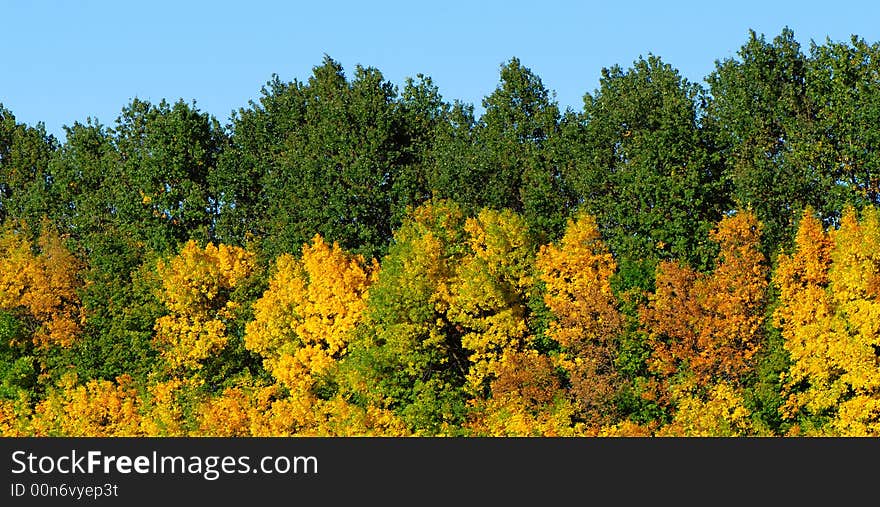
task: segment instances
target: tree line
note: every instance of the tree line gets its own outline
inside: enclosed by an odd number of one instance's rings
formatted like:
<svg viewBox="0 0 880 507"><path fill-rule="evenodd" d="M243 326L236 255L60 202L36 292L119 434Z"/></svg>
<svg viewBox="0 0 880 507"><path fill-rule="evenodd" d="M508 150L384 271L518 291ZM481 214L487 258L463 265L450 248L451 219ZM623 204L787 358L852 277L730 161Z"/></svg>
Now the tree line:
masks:
<svg viewBox="0 0 880 507"><path fill-rule="evenodd" d="M880 347L880 168L875 160L880 116L880 46L854 36L849 42L812 43L805 52L787 28L771 40L752 32L734 57L718 61L704 84L690 82L655 55L603 70L598 89L584 95L583 110L561 110L540 78L515 57L501 66L499 85L483 101L479 118L472 105L444 99L430 78L419 74L398 89L376 69L357 66L351 78L328 56L304 82L273 79L224 125L192 103L132 100L110 127L90 118L67 127L64 142L0 109L0 433L10 435L876 435L880 421L878 388Z"/></svg>

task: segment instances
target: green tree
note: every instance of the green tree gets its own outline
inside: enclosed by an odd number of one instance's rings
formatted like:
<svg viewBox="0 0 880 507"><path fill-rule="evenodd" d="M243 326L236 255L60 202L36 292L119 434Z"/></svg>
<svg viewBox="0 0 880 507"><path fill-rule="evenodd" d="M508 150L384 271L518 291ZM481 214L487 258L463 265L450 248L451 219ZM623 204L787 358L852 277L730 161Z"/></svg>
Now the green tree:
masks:
<svg viewBox="0 0 880 507"><path fill-rule="evenodd" d="M410 219L396 231L387 255L383 258L377 281L370 287L364 324L350 344L344 367L344 389L356 403L393 410L415 434L456 434L465 418L467 398L466 379L469 369L468 353L461 344L465 329L455 323L450 312L450 294L458 266L467 254L467 237L464 229L465 217L461 207L450 201L433 200L414 210Z"/></svg>
<svg viewBox="0 0 880 507"><path fill-rule="evenodd" d="M584 109L581 115L569 115L565 126L567 142L576 144L576 162L567 166L565 176L577 193L580 207L595 216L602 235L617 260L623 286L649 286L657 259L680 258L700 268L711 265L714 250L707 240L708 232L726 207L718 170L699 128L699 106L702 96L701 87L682 78L678 71L651 54L647 59L639 58L626 72L618 66L603 69L598 91L584 96Z"/></svg>
<svg viewBox="0 0 880 507"><path fill-rule="evenodd" d="M480 208L509 209L523 214L535 234L542 240L554 239L561 234L573 202L572 195L562 179L554 145L559 128L560 114L552 93L544 86L540 78L514 57L501 67L499 86L483 100L484 114L476 123L471 119L472 109L459 105L455 108L445 136L441 135L438 144L448 144L439 153L436 168L439 174L435 188L441 197L456 199L470 207L472 212Z"/></svg>
<svg viewBox="0 0 880 507"><path fill-rule="evenodd" d="M172 250L180 242L192 237L203 239L210 236L214 215L206 178L214 166L225 135L210 116L181 101L172 106L163 101L158 106L136 99L122 110L114 128L108 128L93 120L66 127L67 139L51 160L50 167L57 203L50 214L58 228L69 234L72 248L87 266L83 273L85 282L81 294L86 320L85 338L58 360L75 365L81 378L112 379L125 372L139 378L148 374L156 353L150 346L154 321L163 312L153 290L157 282L151 273L155 256Z"/></svg>
<svg viewBox="0 0 880 507"><path fill-rule="evenodd" d="M209 194L208 175L216 166L218 156L225 139L225 134L214 118L181 100L170 106L164 99L157 106L135 98L122 112L113 131L124 188L123 193L114 204L126 226L139 231L149 247L163 252L188 239L205 240L210 239L214 212L216 204Z"/></svg>
<svg viewBox="0 0 880 507"><path fill-rule="evenodd" d="M718 155L724 166L724 180L737 207L753 209L764 227L763 252L770 258L775 258L780 246L790 246L795 216L807 205L826 215L830 210L826 203L834 200L833 182L799 159L798 152L810 141L814 112L807 95L807 59L790 29L786 28L770 42L750 30L749 39L739 50L736 57L716 62L716 69L706 78L711 95L706 109L705 129L715 144Z"/></svg>
<svg viewBox="0 0 880 507"><path fill-rule="evenodd" d="M823 45L812 44L806 72L806 96L815 110L812 137L799 145L798 160L822 176L830 193L824 197L830 201L822 211L826 214L833 211L835 216L841 212L843 203L861 206L880 203L880 156L876 153L880 147L880 133L876 127L880 119L880 87L875 79L880 65L880 44L868 44L865 40L853 36L849 44L828 41Z"/></svg>
<svg viewBox="0 0 880 507"><path fill-rule="evenodd" d="M371 256L379 255L391 236L392 192L400 167L405 158L402 148L405 138L396 101L397 91L375 68L356 67L354 78L349 82L340 64L326 56L322 65L315 67L307 83L274 84L269 92L281 94L264 96L262 102L277 110L279 125L273 125L274 142L269 144L271 159L262 170L260 199L256 209L265 239L265 247L272 258L283 253L295 253L317 233L349 250ZM262 146L263 132L250 133L239 131L237 126L235 136L257 135L256 147ZM259 158L251 155L245 162L249 170ZM274 113L267 107L254 116ZM274 115L267 120L274 123Z"/></svg>
<svg viewBox="0 0 880 507"><path fill-rule="evenodd" d="M53 136L47 134L44 127L41 123L33 127L17 122L15 116L0 103L0 225L10 219L27 221L37 234L42 217L48 214L52 205L50 188L52 183L47 164L53 153L58 147L58 143Z"/></svg>
<svg viewBox="0 0 880 507"><path fill-rule="evenodd" d="M262 88L259 102L251 101L249 107L240 109L232 115L229 142L221 152L216 170L209 173L209 183L212 196L216 199L217 211L215 234L217 240L230 245L244 246L247 241L263 239L266 235L268 223L267 210L268 200L262 193L267 180L281 173L280 157L284 152L284 141L292 131L300 127L304 121L306 102L302 84L297 82L283 83L277 75L273 75L271 80Z"/></svg>

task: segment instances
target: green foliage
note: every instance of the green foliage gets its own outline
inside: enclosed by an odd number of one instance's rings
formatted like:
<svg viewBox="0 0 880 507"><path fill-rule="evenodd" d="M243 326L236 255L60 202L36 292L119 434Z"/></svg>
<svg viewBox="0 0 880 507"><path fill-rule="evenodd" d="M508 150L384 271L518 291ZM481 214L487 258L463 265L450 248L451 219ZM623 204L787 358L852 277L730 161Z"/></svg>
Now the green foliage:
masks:
<svg viewBox="0 0 880 507"><path fill-rule="evenodd" d="M603 69L599 90L584 96L584 112L579 115L567 115L563 131L568 143L574 144L575 163L567 166L565 177L577 194L581 208L596 216L602 234L621 266L621 287L645 286L657 259L681 258L701 268L710 265L713 251L707 240L707 233L727 205L718 169L699 127L698 107L704 93L697 84L690 83L658 57L651 55L646 59L640 58L626 72L618 66Z"/></svg>
<svg viewBox="0 0 880 507"><path fill-rule="evenodd" d="M539 240L548 241L560 236L575 199L563 179L560 168L563 149L557 145L560 119L560 112L551 92L544 86L540 78L514 57L501 67L499 86L483 100L484 114L478 121L474 121L472 108L457 104L450 113L448 122L438 135L432 188L441 197L453 199L466 205L470 213L484 207L496 209L510 209L523 214Z"/></svg>
<svg viewBox="0 0 880 507"><path fill-rule="evenodd" d="M370 290L367 311L367 322L351 345L347 365L354 370L348 374L352 390L369 403L394 410L414 432L429 434L445 433L462 423L465 410L465 377L468 371L468 358L461 341L464 330L453 322L449 315L448 293L458 265L466 253L465 217L460 207L450 202L433 200L414 211L413 218L396 231L394 241L383 259L379 278Z"/></svg>
<svg viewBox="0 0 880 507"><path fill-rule="evenodd" d="M774 258L781 248L790 247L793 230L792 218L808 205L827 217L839 210L841 190L809 153L815 150L817 126L815 104L808 95L808 71L810 63L801 50L792 30L786 28L770 42L750 30L749 39L739 50L736 57L718 61L715 70L707 78L711 95L706 108L705 130L715 145L716 155L723 165L725 183L736 206L753 210L764 225L763 252L770 258Z"/></svg>
<svg viewBox="0 0 880 507"><path fill-rule="evenodd" d="M553 92L516 57L501 64L498 86L483 98L481 116L471 104L446 100L430 77L419 73L397 89L375 68L357 65L347 77L341 64L326 56L303 83L272 76L256 99L234 113L225 127L193 103L131 100L111 126L90 119L69 125L61 144L41 125L25 126L0 104L0 303L0 435L215 435L365 434L412 435L872 435L880 433L880 376L876 372L879 277L876 258L880 196L880 45L855 36L844 42L811 43L807 54L787 27L770 40L752 31L734 56L717 61L703 89L654 54L602 70L598 88L584 96L583 110L560 111ZM718 223L728 223L727 233L711 231Z"/></svg>
<svg viewBox="0 0 880 507"><path fill-rule="evenodd" d="M53 152L58 149L58 143L53 136L47 134L44 125L40 123L33 127L17 122L13 113L0 104L0 225L8 220L27 222L35 227L39 225L41 218L47 214L55 204L49 191L51 181L48 164Z"/></svg>
<svg viewBox="0 0 880 507"><path fill-rule="evenodd" d="M216 187L225 193L220 199L221 209L233 211L219 223L219 234L235 243L243 241L242 235L255 230L264 236L264 245L271 256L296 252L317 233L347 249L370 256L378 255L391 237L392 219L397 206L394 194L396 178L408 161L407 132L397 102L397 91L376 69L357 66L352 80L347 79L340 64L326 56L322 65L315 67L307 83L294 82L285 84L276 78L264 89L260 104L252 103L250 110L241 110L234 126L233 149L214 179ZM404 181L396 187L405 202L414 197Z"/></svg>
<svg viewBox="0 0 880 507"><path fill-rule="evenodd" d="M880 204L880 176L878 172L880 133L875 127L880 121L880 89L875 82L880 62L880 43L869 44L863 39L853 36L849 44L827 40L824 45L811 44L806 73L806 95L813 109L814 122L810 131L802 125L797 128L812 135L807 141L799 145L798 162L808 166L828 183L825 188L831 190L830 195L823 197L827 202L825 208L818 208L825 216L829 213L839 216L842 206L847 203L859 208L867 204Z"/></svg>
<svg viewBox="0 0 880 507"><path fill-rule="evenodd" d="M6 311L0 311L0 399L16 400L20 391L29 392L35 392L38 387L38 376L40 369L36 358L32 355L34 352L26 334L27 332L23 323L13 313Z"/></svg>

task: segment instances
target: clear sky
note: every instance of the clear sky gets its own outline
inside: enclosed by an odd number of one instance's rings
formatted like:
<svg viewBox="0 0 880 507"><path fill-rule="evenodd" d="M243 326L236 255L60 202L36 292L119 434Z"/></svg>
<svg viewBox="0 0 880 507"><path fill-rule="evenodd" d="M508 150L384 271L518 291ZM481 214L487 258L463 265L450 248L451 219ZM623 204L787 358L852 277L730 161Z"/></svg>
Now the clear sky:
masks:
<svg viewBox="0 0 880 507"><path fill-rule="evenodd" d="M581 109L583 95L598 88L601 68L619 64L626 69L639 55L655 54L679 70L688 79L699 82L714 69L715 60L734 57L752 29L771 39L788 25L807 52L810 41L848 41L853 33L871 42L880 41L880 2L742 1L737 2L541 1L325 1L176 1L0 0L0 102L22 122L32 125L42 120L48 131L63 139L63 126L91 117L112 126L121 109L135 97L151 101L184 99L228 124L231 112L260 97L260 88L276 72L283 81L306 80L325 54L340 62L350 77L356 64L375 67L390 81L401 88L406 78L420 73L431 76L446 100L460 99L482 111L480 103L498 84L500 66L514 56L534 71L555 94L561 108Z"/></svg>

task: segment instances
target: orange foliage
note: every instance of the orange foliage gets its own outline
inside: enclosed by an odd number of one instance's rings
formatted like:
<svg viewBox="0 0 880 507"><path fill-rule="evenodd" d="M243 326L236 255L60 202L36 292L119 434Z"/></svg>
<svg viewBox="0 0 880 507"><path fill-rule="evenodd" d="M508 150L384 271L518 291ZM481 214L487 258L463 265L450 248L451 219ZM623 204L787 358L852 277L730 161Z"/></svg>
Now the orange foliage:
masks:
<svg viewBox="0 0 880 507"><path fill-rule="evenodd" d="M640 321L648 332L653 351L649 363L653 372L667 379L679 372L691 373L696 385L709 386L723 380L736 385L753 366L753 358L762 345L762 329L768 270L764 256L759 252L760 224L751 212L739 212L722 220L710 236L721 246L715 270L709 274L698 273L686 266L671 262L658 264L655 293L649 296L649 303L640 310Z"/></svg>
<svg viewBox="0 0 880 507"><path fill-rule="evenodd" d="M471 400L473 411L466 426L474 435L497 436L574 436L578 430L573 424L574 408L562 388L561 382L551 359L533 350L506 354L500 361L496 379L491 384L491 398L487 400Z"/></svg>
<svg viewBox="0 0 880 507"><path fill-rule="evenodd" d="M77 275L80 268L78 261L64 246L62 238L46 224L35 246L20 233L7 229L0 236L0 309L22 312L35 323L32 340L37 347L46 348L52 345L70 346L80 333L81 310L77 290L80 285Z"/></svg>
<svg viewBox="0 0 880 507"><path fill-rule="evenodd" d="M564 236L558 245L545 245L541 247L536 260L540 278L546 284L545 303L555 317L548 331L548 335L562 345L567 359L564 365L569 372L573 392L581 409L595 425L607 423L612 416L611 401L618 389L619 378L614 365L616 337L622 329L623 321L610 285L610 279L616 268L616 262L602 241L594 217L582 214L569 221Z"/></svg>

